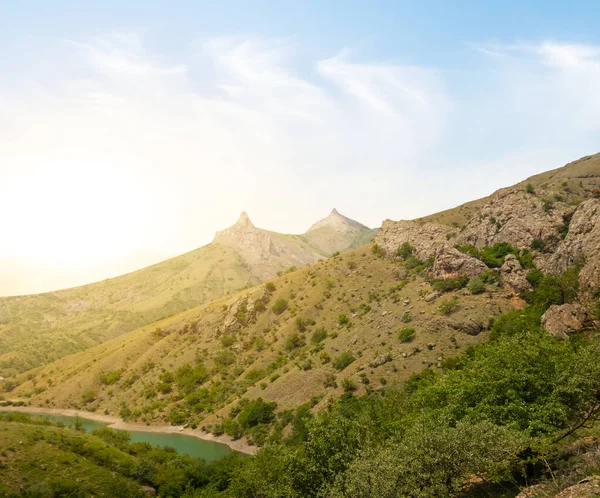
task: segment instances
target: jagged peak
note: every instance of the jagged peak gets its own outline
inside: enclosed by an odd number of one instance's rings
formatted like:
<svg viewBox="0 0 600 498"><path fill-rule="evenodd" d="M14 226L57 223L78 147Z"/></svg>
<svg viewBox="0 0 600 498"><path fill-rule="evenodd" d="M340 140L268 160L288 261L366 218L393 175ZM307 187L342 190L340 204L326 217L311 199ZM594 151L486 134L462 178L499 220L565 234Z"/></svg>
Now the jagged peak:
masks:
<svg viewBox="0 0 600 498"><path fill-rule="evenodd" d="M308 231L314 230L327 227L340 228L344 227L347 228L361 229L367 230L368 228L358 222L347 217L343 215L335 208L333 208L328 216L318 221L311 226Z"/></svg>
<svg viewBox="0 0 600 498"><path fill-rule="evenodd" d="M246 211L243 211L240 215L235 225L242 225L249 226L253 227L254 226L251 221Z"/></svg>

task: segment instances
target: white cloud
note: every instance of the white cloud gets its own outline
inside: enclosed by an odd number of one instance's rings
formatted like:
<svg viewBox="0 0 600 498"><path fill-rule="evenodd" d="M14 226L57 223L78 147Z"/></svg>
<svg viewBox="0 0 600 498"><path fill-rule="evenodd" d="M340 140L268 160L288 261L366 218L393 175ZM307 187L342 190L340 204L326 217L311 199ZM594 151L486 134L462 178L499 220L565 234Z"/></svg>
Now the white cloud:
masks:
<svg viewBox="0 0 600 498"><path fill-rule="evenodd" d="M347 49L311 61L292 39L218 37L197 42L176 57L151 52L138 32L125 32L100 38L44 44L44 59L22 74L0 65L19 85L0 82L0 172L0 224L11 236L0 248L0 258L24 260L56 270L78 268L83 283L99 260L114 260L145 248L163 254L176 254L208 242L214 231L234 222L240 211L247 210L257 225L282 231L301 232L334 207L373 226L385 218L414 217L454 205L541 170L557 166L586 152L600 126L600 75L597 47L553 43L476 46L484 57L482 66L468 73L379 61L364 61Z"/></svg>

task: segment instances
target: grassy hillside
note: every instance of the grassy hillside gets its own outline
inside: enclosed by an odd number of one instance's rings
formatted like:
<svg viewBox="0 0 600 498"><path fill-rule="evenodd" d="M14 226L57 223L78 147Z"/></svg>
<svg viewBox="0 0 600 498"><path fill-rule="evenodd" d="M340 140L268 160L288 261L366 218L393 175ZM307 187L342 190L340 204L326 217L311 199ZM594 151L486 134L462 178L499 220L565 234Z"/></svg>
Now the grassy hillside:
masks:
<svg viewBox="0 0 600 498"><path fill-rule="evenodd" d="M548 194L551 198L555 195L559 195L573 203L577 203L593 197L600 197L600 154L590 155L572 162L562 167L533 176L513 186L515 188L525 188L529 183L537 191L542 191ZM492 195L468 202L457 207L436 213L420 218L414 221L432 222L455 227L462 227L493 197Z"/></svg>
<svg viewBox="0 0 600 498"><path fill-rule="evenodd" d="M292 266L299 267L326 257L330 254L309 236L281 234L255 228L244 213L236 225L216 234L215 242L188 253L126 275L79 287L41 294L0 298L0 377L8 377L104 342L124 333L265 280ZM355 222L347 220L359 227L342 233L324 226L322 235L334 242L336 250L344 250L364 241L373 231ZM327 218L319 223L327 224Z"/></svg>
<svg viewBox="0 0 600 498"><path fill-rule="evenodd" d="M258 282L257 278L252 275L239 254L231 248L215 244L211 244L186 254L123 276L84 286L37 295L9 297L0 299L0 376L5 377L84 349L88 348L146 324L177 313L230 292Z"/></svg>
<svg viewBox="0 0 600 498"><path fill-rule="evenodd" d="M486 339L489 319L524 303L493 284L486 286L485 292L473 294L466 289L455 290L433 298L431 284L423 275L423 266L410 269L400 258L385 258L368 246L281 276L267 286L263 285L188 311L182 314L123 335L104 344L19 376L14 380L18 385L7 397L23 399L34 406L53 406L105 411L148 423L185 421L196 426L211 426L218 423L242 397L276 401L278 411L292 409L311 400L321 408L351 387L358 393L365 393L393 382L400 382L426 367L439 365L465 348ZM414 334L403 338L404 329L414 329Z"/></svg>

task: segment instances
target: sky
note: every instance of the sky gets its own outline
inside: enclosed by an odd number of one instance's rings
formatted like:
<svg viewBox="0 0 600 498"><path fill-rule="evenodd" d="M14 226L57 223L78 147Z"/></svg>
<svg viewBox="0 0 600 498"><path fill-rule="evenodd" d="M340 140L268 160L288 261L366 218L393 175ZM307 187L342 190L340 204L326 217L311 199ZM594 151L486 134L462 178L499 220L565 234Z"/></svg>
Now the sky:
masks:
<svg viewBox="0 0 600 498"><path fill-rule="evenodd" d="M170 2L106 0L102 2L0 0L0 295L31 293L83 284L130 271L210 243L215 232L234 223L242 211L247 211L255 226L288 233L301 233L335 207L345 215L375 228L385 219L411 219L454 206L600 150L600 6L599 2L336 1Z"/></svg>

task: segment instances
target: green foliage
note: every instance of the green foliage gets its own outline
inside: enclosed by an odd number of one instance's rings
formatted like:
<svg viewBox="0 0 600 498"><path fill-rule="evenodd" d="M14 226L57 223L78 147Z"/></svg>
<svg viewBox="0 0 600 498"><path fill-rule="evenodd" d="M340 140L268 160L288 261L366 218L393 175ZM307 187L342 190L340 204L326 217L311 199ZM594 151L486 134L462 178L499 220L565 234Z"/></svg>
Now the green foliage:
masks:
<svg viewBox="0 0 600 498"><path fill-rule="evenodd" d="M347 351L342 353L337 357L333 360L332 364L335 369L339 370L343 370L353 362L355 361L355 358L351 352Z"/></svg>
<svg viewBox="0 0 600 498"><path fill-rule="evenodd" d="M305 332L307 327L308 321L303 318L299 316L295 318L295 324L298 331L303 332Z"/></svg>
<svg viewBox="0 0 600 498"><path fill-rule="evenodd" d="M505 257L509 254L515 255L523 267L528 268L533 268L532 255L526 250L520 251L517 247L513 246L506 242L500 242L491 246L487 246L480 250L473 246L468 244L454 246L459 251L479 259L491 268L499 268L504 262Z"/></svg>
<svg viewBox="0 0 600 498"><path fill-rule="evenodd" d="M219 351L216 355L214 359L215 364L219 369L223 369L235 363L235 354L231 350L226 349Z"/></svg>
<svg viewBox="0 0 600 498"><path fill-rule="evenodd" d="M345 325L349 323L349 320L346 314L340 314L338 317L338 323L341 325Z"/></svg>
<svg viewBox="0 0 600 498"><path fill-rule="evenodd" d="M208 379L209 374L203 363L199 362L193 367L188 364L185 364L177 370L175 377L176 377L178 387L180 391L185 395L189 394Z"/></svg>
<svg viewBox="0 0 600 498"><path fill-rule="evenodd" d="M535 191L534 186L530 183L529 182L526 186L526 192L529 194L533 194Z"/></svg>
<svg viewBox="0 0 600 498"><path fill-rule="evenodd" d="M467 285L467 289L472 293L470 294L480 294L484 292L485 290L485 285L482 279L481 278L476 276L476 277L471 278Z"/></svg>
<svg viewBox="0 0 600 498"><path fill-rule="evenodd" d="M241 427L245 429L251 428L256 426L259 424L267 424L271 422L275 419L274 411L277 405L275 402L265 402L261 397L246 403L245 405L238 415L237 420Z"/></svg>
<svg viewBox="0 0 600 498"><path fill-rule="evenodd" d="M441 292L448 292L459 289L464 288L467 284L469 280L465 275L461 275L453 278L440 279L432 280L431 284L434 290Z"/></svg>
<svg viewBox="0 0 600 498"><path fill-rule="evenodd" d="M536 238L538 239L534 239L531 244L531 247L533 250L542 251L545 249L545 243L542 239Z"/></svg>
<svg viewBox="0 0 600 498"><path fill-rule="evenodd" d="M289 335L285 342L284 347L287 351L292 351L299 348L303 347L305 345L305 341L303 337L296 333L292 333L294 334Z"/></svg>
<svg viewBox="0 0 600 498"><path fill-rule="evenodd" d="M276 289L276 287L274 283L270 281L265 284L265 289L266 287L267 291L271 293L275 291Z"/></svg>
<svg viewBox="0 0 600 498"><path fill-rule="evenodd" d="M413 256L415 248L408 242L404 242L396 251L396 256L400 257L404 260L406 260L410 257Z"/></svg>
<svg viewBox="0 0 600 498"><path fill-rule="evenodd" d="M403 328L398 334L398 338L401 343L411 342L416 336L416 332L414 328Z"/></svg>
<svg viewBox="0 0 600 498"><path fill-rule="evenodd" d="M376 257L381 258L385 256L385 250L380 246L376 243L374 244L373 244L371 248L372 254Z"/></svg>
<svg viewBox="0 0 600 498"><path fill-rule="evenodd" d="M345 393L346 391L347 393L356 391L357 389L356 383L350 378L345 378L344 380L343 378L341 385Z"/></svg>
<svg viewBox="0 0 600 498"><path fill-rule="evenodd" d="M96 400L96 394L92 391L87 391L83 393L82 398L83 403L90 403Z"/></svg>
<svg viewBox="0 0 600 498"><path fill-rule="evenodd" d="M526 296L527 303L545 309L554 304L560 305L571 302L576 298L579 287L579 275L580 267L576 266L572 266L560 275L547 275L534 272L527 273L527 279L535 286L533 291Z"/></svg>
<svg viewBox="0 0 600 498"><path fill-rule="evenodd" d="M542 207L545 212L550 212L553 210L554 206L554 202L550 199L544 199L542 202Z"/></svg>
<svg viewBox="0 0 600 498"><path fill-rule="evenodd" d="M327 338L327 334L326 330L322 327L316 329L313 333L311 337L311 343L315 345L316 345L320 343Z"/></svg>
<svg viewBox="0 0 600 498"><path fill-rule="evenodd" d="M445 315L450 315L458 309L459 305L459 301L457 297L453 297L443 301L438 308L441 313Z"/></svg>
<svg viewBox="0 0 600 498"><path fill-rule="evenodd" d="M278 315L282 314L287 308L288 306L288 301L282 298L278 298L275 302L272 307L273 312Z"/></svg>
<svg viewBox="0 0 600 498"><path fill-rule="evenodd" d="M104 373L104 372L100 374L100 382L105 385L112 385L116 383L120 380L121 374L121 370L115 370L108 373Z"/></svg>

